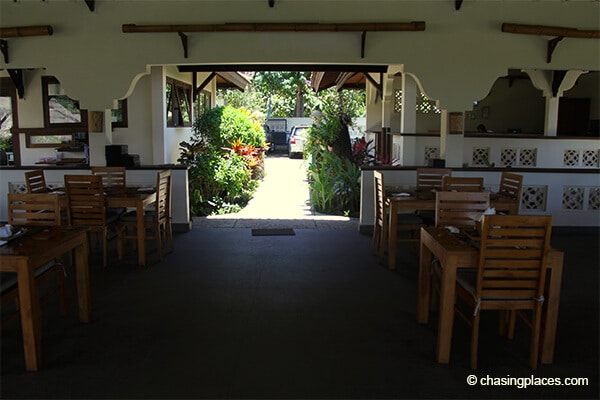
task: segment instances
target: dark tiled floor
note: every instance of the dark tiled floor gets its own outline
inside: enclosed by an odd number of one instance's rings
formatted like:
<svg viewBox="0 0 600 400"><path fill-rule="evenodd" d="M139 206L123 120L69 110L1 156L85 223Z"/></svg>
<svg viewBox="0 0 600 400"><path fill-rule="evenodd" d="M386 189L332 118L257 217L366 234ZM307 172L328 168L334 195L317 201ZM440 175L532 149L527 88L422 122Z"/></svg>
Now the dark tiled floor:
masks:
<svg viewBox="0 0 600 400"><path fill-rule="evenodd" d="M456 322L451 363L443 366L434 362L436 323L425 326L416 323L416 256L400 255L398 271L390 271L377 264L370 252L370 238L351 230L296 229L296 236L252 237L250 229L194 228L190 233L176 235L176 251L159 264L156 254L151 254L148 268L136 267L134 254L123 264L102 269L98 252L92 258L93 322L80 325L74 312L65 318L59 315L56 301L44 304L43 368L35 373L25 373L18 321L2 329L1 398L599 398L598 340L599 264L597 235L554 235L553 244L566 252L555 362L533 371L528 368L528 329L520 325L514 342L496 337L495 315L484 316L479 370L473 373L468 367L468 331L460 321ZM469 374L481 377L586 377L588 386L470 386L465 382ZM70 299L75 312L75 298Z"/></svg>

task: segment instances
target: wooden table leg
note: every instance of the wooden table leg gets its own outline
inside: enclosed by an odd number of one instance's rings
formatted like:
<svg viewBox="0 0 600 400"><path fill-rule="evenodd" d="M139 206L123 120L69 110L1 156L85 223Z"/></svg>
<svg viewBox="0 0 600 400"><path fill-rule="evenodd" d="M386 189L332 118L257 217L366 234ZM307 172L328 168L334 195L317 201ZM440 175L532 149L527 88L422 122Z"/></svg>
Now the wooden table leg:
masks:
<svg viewBox="0 0 600 400"><path fill-rule="evenodd" d="M395 269L396 265L396 257L397 235L397 211L392 202L389 208L389 222L387 227L388 249L388 269Z"/></svg>
<svg viewBox="0 0 600 400"><path fill-rule="evenodd" d="M76 280L78 297L79 317L80 321L86 323L90 322L91 318L91 305L90 284L90 280L88 258L88 252L87 241L84 234L84 239L81 245L74 248L75 258Z"/></svg>
<svg viewBox="0 0 600 400"><path fill-rule="evenodd" d="M432 261L432 254L425 244L424 244L422 239L420 242L420 259L419 264L418 287L417 319L418 323L424 324L428 323L431 285L431 270L430 265ZM421 238L423 235L423 228L421 228Z"/></svg>
<svg viewBox="0 0 600 400"><path fill-rule="evenodd" d="M452 262L447 259L441 274L441 291L439 300L440 304L439 309L439 318L436 357L438 363L449 363L451 346L454 317L455 292L456 272L457 266Z"/></svg>
<svg viewBox="0 0 600 400"><path fill-rule="evenodd" d="M542 364L551 364L553 360L555 346L556 330L557 325L561 286L563 269L564 253L560 252L553 254L552 267L547 269L548 273L546 308L546 314L545 323L543 327L543 334L540 351Z"/></svg>
<svg viewBox="0 0 600 400"><path fill-rule="evenodd" d="M138 264L142 266L146 264L145 239L145 230L144 211L143 204L139 201L136 208L137 228L137 232Z"/></svg>
<svg viewBox="0 0 600 400"><path fill-rule="evenodd" d="M18 268L18 287L20 307L20 311L23 339L26 368L27 371L37 371L41 366L41 316L39 298L33 268L29 268L25 260Z"/></svg>

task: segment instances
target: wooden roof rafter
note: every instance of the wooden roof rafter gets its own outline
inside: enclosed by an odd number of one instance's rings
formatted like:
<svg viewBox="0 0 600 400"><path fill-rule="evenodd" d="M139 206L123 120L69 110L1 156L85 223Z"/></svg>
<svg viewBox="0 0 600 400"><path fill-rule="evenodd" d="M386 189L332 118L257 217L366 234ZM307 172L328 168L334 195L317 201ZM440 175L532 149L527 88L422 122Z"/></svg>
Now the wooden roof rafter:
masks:
<svg viewBox="0 0 600 400"><path fill-rule="evenodd" d="M552 55L559 42L566 38L573 38L596 39L600 38L600 30L580 30L576 28L570 28L549 26L516 24L510 23L503 23L501 28L502 32L508 33L547 36L554 36L553 39L548 40L547 47L547 53L546 62L551 63Z"/></svg>
<svg viewBox="0 0 600 400"><path fill-rule="evenodd" d="M187 58L188 50L188 39L183 32L303 32L361 32L361 58L364 58L365 51L366 35L367 32L375 32L424 31L426 28L426 23L422 21L411 21L413 22L383 23L237 23L170 25L150 25L122 24L122 33L160 33L177 32L181 38L184 51L185 58Z"/></svg>

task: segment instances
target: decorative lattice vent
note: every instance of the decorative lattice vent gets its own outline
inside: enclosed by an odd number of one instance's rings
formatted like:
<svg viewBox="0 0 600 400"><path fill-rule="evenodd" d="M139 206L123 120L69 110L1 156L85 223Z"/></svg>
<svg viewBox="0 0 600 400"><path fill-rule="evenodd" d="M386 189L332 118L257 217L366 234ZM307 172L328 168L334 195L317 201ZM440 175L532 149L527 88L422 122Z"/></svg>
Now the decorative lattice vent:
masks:
<svg viewBox="0 0 600 400"><path fill-rule="evenodd" d="M527 210L532 210L545 211L546 207L547 190L547 186L528 186L523 188L521 198L521 208Z"/></svg>

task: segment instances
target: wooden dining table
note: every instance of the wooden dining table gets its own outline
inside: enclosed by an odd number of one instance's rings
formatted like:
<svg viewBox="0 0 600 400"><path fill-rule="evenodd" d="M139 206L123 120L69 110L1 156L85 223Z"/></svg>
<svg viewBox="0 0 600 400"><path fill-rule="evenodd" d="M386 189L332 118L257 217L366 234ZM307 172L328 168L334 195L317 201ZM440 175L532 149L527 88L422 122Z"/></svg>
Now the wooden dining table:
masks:
<svg viewBox="0 0 600 400"><path fill-rule="evenodd" d="M136 212L136 229L138 256L138 265L143 266L146 264L145 239L146 230L144 220L145 208L156 201L156 194L155 190L142 191L138 186L128 186L125 191L119 190L106 190L106 206L113 208L135 208ZM53 192L61 195L60 200L61 208L67 209L68 205L68 201L63 188Z"/></svg>
<svg viewBox="0 0 600 400"><path fill-rule="evenodd" d="M404 191L396 189L386 191L386 202L389 208L388 223L387 228L388 232L387 237L388 242L387 246L388 250L388 269L395 269L396 265L398 222L398 214L403 211L414 210L435 210L436 200L436 196L435 191L429 190L425 191L413 190ZM518 201L506 196L504 196L494 193L490 193L490 206L511 214L518 214L518 210L519 206Z"/></svg>
<svg viewBox="0 0 600 400"><path fill-rule="evenodd" d="M469 240L462 236L450 233L446 228L427 227L421 229L421 240L418 285L417 322L423 324L428 323L430 306L431 280L431 267L432 257L436 257L443 265L440 286L438 326L436 353L436 359L438 363L449 363L451 348L454 314L456 275L458 268L472 268L477 266L479 252L477 247ZM540 351L541 363L546 364L552 363L554 355L556 332L563 269L564 253L552 248L547 255L547 272L543 321L543 333Z"/></svg>
<svg viewBox="0 0 600 400"><path fill-rule="evenodd" d="M78 300L79 320L84 323L90 322L91 316L90 282L88 260L88 242L85 228L65 227L55 227L51 228L28 228L27 234L13 240L0 247L0 271L17 273L19 303L26 370L31 371L36 371L41 367L42 357L41 344L42 332L41 309L37 286L35 282L35 270L49 262L71 251L74 251L74 259Z"/></svg>

